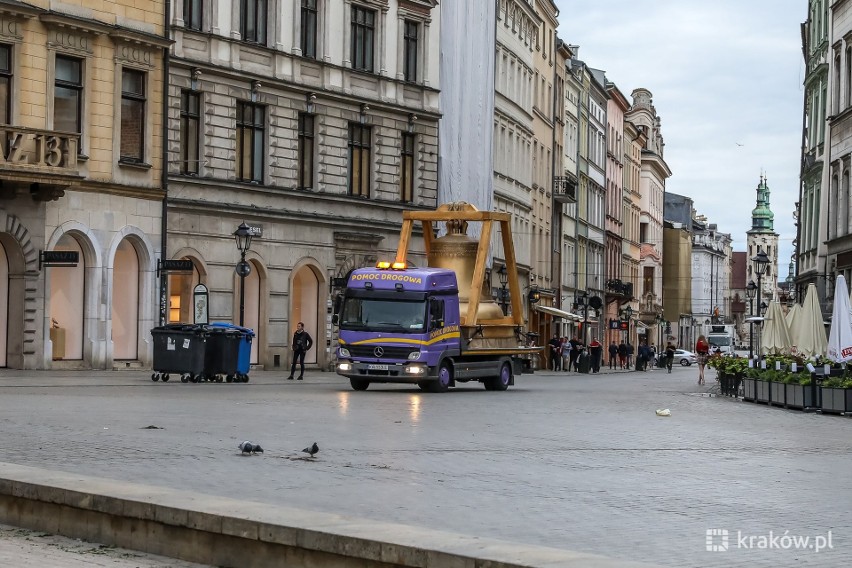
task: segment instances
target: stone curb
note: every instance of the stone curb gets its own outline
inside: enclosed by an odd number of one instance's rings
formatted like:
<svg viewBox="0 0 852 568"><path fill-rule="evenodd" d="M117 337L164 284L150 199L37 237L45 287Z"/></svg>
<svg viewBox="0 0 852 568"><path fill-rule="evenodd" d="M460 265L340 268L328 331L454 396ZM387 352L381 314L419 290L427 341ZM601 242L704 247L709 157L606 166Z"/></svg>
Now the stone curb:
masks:
<svg viewBox="0 0 852 568"><path fill-rule="evenodd" d="M640 568L646 565L570 551L448 533L421 528L206 495L66 473L0 462L0 523L217 566L248 568L276 565L306 567L531 568L569 567L576 568Z"/></svg>

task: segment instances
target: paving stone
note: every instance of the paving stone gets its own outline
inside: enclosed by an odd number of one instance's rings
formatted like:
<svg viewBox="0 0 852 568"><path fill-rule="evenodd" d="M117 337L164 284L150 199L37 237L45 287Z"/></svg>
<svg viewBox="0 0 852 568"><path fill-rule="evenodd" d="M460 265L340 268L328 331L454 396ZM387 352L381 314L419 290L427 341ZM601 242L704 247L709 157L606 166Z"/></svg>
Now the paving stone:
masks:
<svg viewBox="0 0 852 568"><path fill-rule="evenodd" d="M665 372L604 372L595 376L548 371L520 377L507 392L486 392L479 383L464 385L447 394L428 394L404 385L372 385L367 392L352 392L346 380L329 373L309 372L304 382L285 381L286 373L253 372L250 384L154 383L146 372L60 372L0 371L0 456L3 461L269 503L672 566L840 566L849 558L852 529L852 474L850 470L851 419L758 406L732 399L705 396L709 388L697 386L695 366ZM831 530L833 551L762 550L737 547L740 535L825 536ZM728 551L707 551L707 530L728 530ZM263 455L241 456L236 445L246 439L263 445ZM312 460L299 450L316 440L320 453ZM671 417L655 416L658 408L670 408Z"/></svg>

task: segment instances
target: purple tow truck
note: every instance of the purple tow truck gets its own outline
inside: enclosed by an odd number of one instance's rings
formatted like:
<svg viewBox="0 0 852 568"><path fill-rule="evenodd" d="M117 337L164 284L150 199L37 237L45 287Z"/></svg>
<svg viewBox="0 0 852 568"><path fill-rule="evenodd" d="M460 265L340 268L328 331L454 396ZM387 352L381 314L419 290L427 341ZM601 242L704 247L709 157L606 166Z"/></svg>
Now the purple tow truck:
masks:
<svg viewBox="0 0 852 568"><path fill-rule="evenodd" d="M487 324L470 327L460 326L460 300L456 272L442 268L414 268L380 263L380 267L356 269L351 273L344 293L337 303L333 320L339 327L336 373L349 378L353 390L366 390L371 383L416 383L423 391L443 393L458 382L481 381L487 390L505 390L514 383L515 375L531 371L530 351L514 333L512 326L508 327L508 336L497 340L489 339Z"/></svg>

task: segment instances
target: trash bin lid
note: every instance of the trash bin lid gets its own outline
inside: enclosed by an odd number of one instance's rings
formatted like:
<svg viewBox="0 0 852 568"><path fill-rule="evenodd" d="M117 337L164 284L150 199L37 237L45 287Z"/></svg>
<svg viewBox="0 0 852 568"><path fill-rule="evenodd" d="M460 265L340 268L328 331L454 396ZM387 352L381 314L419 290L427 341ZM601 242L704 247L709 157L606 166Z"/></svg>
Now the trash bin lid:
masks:
<svg viewBox="0 0 852 568"><path fill-rule="evenodd" d="M211 328L215 328L231 330L240 332L247 335L253 336L255 335L254 331L250 328L240 326L226 322L212 322L210 325Z"/></svg>

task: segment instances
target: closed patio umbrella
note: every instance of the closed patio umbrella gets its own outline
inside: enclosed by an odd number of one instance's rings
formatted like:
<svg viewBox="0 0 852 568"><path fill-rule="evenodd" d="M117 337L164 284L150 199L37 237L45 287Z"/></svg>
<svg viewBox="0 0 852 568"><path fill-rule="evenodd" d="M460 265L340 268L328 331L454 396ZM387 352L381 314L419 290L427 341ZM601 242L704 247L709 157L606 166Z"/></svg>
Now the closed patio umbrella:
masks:
<svg viewBox="0 0 852 568"><path fill-rule="evenodd" d="M784 354L790 351L792 344L785 317L779 303L773 299L769 304L763 324L763 329L761 335L761 353L766 354Z"/></svg>
<svg viewBox="0 0 852 568"><path fill-rule="evenodd" d="M811 283L808 287L802 307L794 317L790 330L793 343L798 353L807 357L824 356L826 351L827 341L824 323L815 284Z"/></svg>
<svg viewBox="0 0 852 568"><path fill-rule="evenodd" d="M850 315L850 300L847 285L843 275L838 275L836 279L832 320L826 351L827 357L831 360L838 363L852 360L852 315Z"/></svg>

